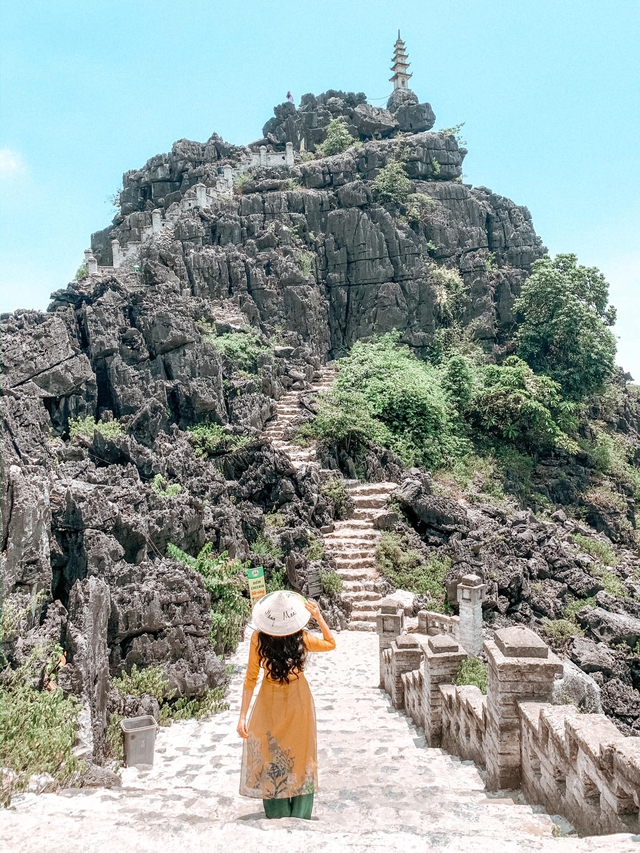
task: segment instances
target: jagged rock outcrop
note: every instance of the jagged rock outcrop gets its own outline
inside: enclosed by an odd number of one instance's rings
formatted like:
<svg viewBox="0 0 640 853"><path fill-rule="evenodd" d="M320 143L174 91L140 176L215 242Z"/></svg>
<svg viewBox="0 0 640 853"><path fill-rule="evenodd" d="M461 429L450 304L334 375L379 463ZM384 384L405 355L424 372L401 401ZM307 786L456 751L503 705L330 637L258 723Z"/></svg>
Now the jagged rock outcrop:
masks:
<svg viewBox="0 0 640 853"><path fill-rule="evenodd" d="M136 665L162 664L172 690L189 697L224 681L224 668L212 652L210 602L199 575L166 555L169 542L193 555L205 544L273 572L285 572L294 588L307 590L310 570L332 569L331 559L311 560L306 551L333 522L333 509L314 467L296 467L262 435L279 399L290 389L304 390L326 361L361 339L396 329L419 356L426 354L444 324L438 266L459 271L466 294L459 319L489 353L503 344L514 324L513 305L532 262L544 253L527 209L486 189L461 182L465 151L451 134L429 132L436 116L410 93L394 96L385 110L369 106L364 95L331 91L277 107L258 144L243 148L227 144L215 134L205 144L181 140L140 169L125 173L115 222L91 237L98 270L54 293L48 311L17 311L2 318L3 376L3 595L21 617L19 635L4 638L3 651L10 666L20 662L41 638L65 644L69 657L62 683L90 708L91 757L98 762L104 747L109 678ZM469 507L434 491L425 472L411 471L398 490L418 547L452 559L446 583L451 603L461 574L478 570L490 585L486 608L495 618L532 623L562 617L565 597L602 595L603 586L568 541L572 522L544 522L527 512L514 515L477 503ZM319 464L330 471L380 482L401 482L405 476L400 458L369 444L357 463L340 444L321 448ZM381 169L400 158L419 204L420 216L379 197L373 184ZM314 159L308 156L325 138L330 119L342 116L359 144L338 155ZM614 663L598 666L604 685L616 680L633 691L636 670L613 651ZM189 427L213 425L219 430L211 452L197 448ZM599 639L618 603L597 600L607 614L597 625L585 617L587 638ZM264 157L281 151L288 141L295 146L293 165L265 165ZM337 625L345 625L348 606L328 596L322 601ZM635 563L627 560L616 569L617 577L633 592ZM255 554L251 547L266 533L274 540L268 553ZM554 501L570 479L547 477ZM70 424L86 417L99 423L70 436ZM610 687L602 706L618 708L620 692ZM637 423L640 415L629 403L619 422ZM601 506L602 525L614 523Z"/></svg>

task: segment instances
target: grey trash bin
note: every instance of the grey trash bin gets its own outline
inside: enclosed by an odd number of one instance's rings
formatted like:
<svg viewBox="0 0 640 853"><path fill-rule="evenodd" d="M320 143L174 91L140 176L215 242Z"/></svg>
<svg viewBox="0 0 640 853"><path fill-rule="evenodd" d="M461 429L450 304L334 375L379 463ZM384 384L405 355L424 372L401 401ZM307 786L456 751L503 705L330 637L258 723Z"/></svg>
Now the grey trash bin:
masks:
<svg viewBox="0 0 640 853"><path fill-rule="evenodd" d="M152 765L154 758L154 749L157 724L153 716L148 715L122 720L120 724L124 737L124 748L125 762L126 766Z"/></svg>

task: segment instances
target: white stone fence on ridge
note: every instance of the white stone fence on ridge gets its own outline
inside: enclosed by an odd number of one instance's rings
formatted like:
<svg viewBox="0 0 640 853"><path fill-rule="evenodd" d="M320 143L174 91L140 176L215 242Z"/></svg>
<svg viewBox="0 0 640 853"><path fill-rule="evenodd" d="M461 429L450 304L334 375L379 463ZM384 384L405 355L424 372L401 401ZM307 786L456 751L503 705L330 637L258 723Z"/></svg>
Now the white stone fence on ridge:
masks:
<svg viewBox="0 0 640 853"><path fill-rule="evenodd" d="M380 650L380 685L388 693L395 708L403 710L425 732L426 744L473 761L486 769L486 787L491 791L521 788L529 803L542 805L549 813L564 815L581 834L596 835L615 832L640 833L640 738L625 737L605 715L581 713L575 706L551 704L554 681L563 674L563 664L537 634L523 626L504 628L483 644L488 666L488 683L486 697L477 686L456 686L454 682L461 663L472 656L468 648L477 648L478 626L481 632L482 583L477 576L466 576L459 585L460 618L420 611L417 633L404 633L404 611L394 599L384 599L377 620ZM440 633L434 633L438 622L444 627Z"/></svg>
<svg viewBox="0 0 640 853"><path fill-rule="evenodd" d="M172 226L184 211L197 208L204 209L209 208L220 196L233 192L235 177L255 168L291 168L294 164L294 152L292 142L287 142L285 152L269 151L266 146L261 146L257 152L252 152L235 167L228 164L222 167L222 174L218 175L215 186L207 186L202 183L196 184L185 193L182 199L165 212L160 207L151 212L151 224L140 228L141 240L129 240L123 245L118 237L111 240L112 254L112 266L99 265L91 249L84 251L88 275L92 275L108 273L123 266L124 262L136 260L142 243L167 227ZM128 216L125 221L131 217L148 216L147 212L136 212Z"/></svg>

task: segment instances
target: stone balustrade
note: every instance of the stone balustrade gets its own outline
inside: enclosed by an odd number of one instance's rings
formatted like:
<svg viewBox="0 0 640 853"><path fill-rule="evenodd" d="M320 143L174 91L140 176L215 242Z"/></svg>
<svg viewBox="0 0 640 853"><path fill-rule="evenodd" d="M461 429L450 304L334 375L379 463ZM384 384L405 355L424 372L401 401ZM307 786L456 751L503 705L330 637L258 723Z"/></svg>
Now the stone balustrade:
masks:
<svg viewBox="0 0 640 853"><path fill-rule="evenodd" d="M640 832L640 738L625 737L604 715L581 713L574 705L551 705L554 680L563 674L562 662L533 631L521 626L502 629L483 645L489 667L486 697L476 686L458 686L454 684L460 664L470 656L450 630L440 634L412 633L389 636L394 626L403 630L403 617L395 601L384 600L378 619L381 675L380 682L396 708L402 709L424 732L427 745L443 749L486 768L486 783L489 790L521 788L529 802L543 806L547 811L564 815L582 834L603 834L613 832ZM419 613L418 627L424 629L429 623L426 612ZM481 604L482 594L476 591L475 597Z"/></svg>
<svg viewBox="0 0 640 853"><path fill-rule="evenodd" d="M179 201L175 202L169 210L154 209L149 217L149 211L136 211L126 216L120 228L120 234L111 240L112 265L90 261L87 257L87 252L93 257L91 249L85 252L88 274L93 275L100 273L110 272L123 266L126 261L136 260L142 243L167 227L173 225L183 212L193 209L205 209L210 207L221 197L233 192L235 177L253 169L268 168L291 168L294 164L294 151L292 142L287 142L284 152L269 151L266 146L261 146L258 152L250 152L234 166L227 164L220 167L218 176L213 186L198 183L188 189Z"/></svg>

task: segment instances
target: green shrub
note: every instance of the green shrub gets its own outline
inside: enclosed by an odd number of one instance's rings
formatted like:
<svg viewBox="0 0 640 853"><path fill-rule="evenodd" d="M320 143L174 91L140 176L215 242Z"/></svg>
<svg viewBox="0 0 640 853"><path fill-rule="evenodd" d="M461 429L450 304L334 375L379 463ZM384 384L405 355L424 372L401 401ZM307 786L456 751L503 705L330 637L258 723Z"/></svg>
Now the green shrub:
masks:
<svg viewBox="0 0 640 853"><path fill-rule="evenodd" d="M163 704L160 709L159 720L160 725L166 725L176 720L193 719L200 719L229 709L229 704L225 699L225 687L212 688L207 686L202 696L194 697L182 697Z"/></svg>
<svg viewBox="0 0 640 853"><path fill-rule="evenodd" d="M418 224L427 224L429 220L429 215L433 213L437 207L435 200L430 196L420 193L409 194L406 203L407 207L405 215L406 219L411 223Z"/></svg>
<svg viewBox="0 0 640 853"><path fill-rule="evenodd" d="M450 128L445 128L440 130L439 132L446 135L453 136L456 140L457 144L462 147L467 147L467 142L461 138L461 131L465 124L465 121L457 125Z"/></svg>
<svg viewBox="0 0 640 853"><path fill-rule="evenodd" d="M325 549L323 543L314 536L310 536L306 549L306 555L309 561L315 561L320 560L324 557Z"/></svg>
<svg viewBox="0 0 640 853"><path fill-rule="evenodd" d="M565 608L565 617L571 621L576 622L576 616L577 612L587 606L593 607L597 606L595 597L589 597L587 598L573 598L568 601Z"/></svg>
<svg viewBox="0 0 640 853"><path fill-rule="evenodd" d="M593 442L582 442L581 445L588 455L589 461L598 473L611 476L631 486L635 498L640 500L640 469L634 466L635 449L633 445L625 436L618 434L610 434L601 430Z"/></svg>
<svg viewBox="0 0 640 853"><path fill-rule="evenodd" d="M200 423L188 428L189 437L196 456L203 458L213 457L237 450L246 444L250 440L244 436L234 436L225 431L220 425L213 423Z"/></svg>
<svg viewBox="0 0 640 853"><path fill-rule="evenodd" d="M533 262L531 275L523 284L521 294L513 307L522 320L515 337L518 355L526 361L536 373L546 374L557 382L568 399L579 400L599 390L612 375L615 364L616 341L609 327L615 323L615 309L608 305L608 283L598 269L578 266L576 256L572 254L559 254L554 260L547 256Z"/></svg>
<svg viewBox="0 0 640 853"><path fill-rule="evenodd" d="M480 369L482 385L472 401L472 414L477 425L495 436L513 443L525 451L535 453L544 448L560 447L571 452L577 452L577 444L566 431L575 429L574 406L561 397L558 384L546 376L539 376L520 358L509 356L502 365L485 365Z"/></svg>
<svg viewBox="0 0 640 853"><path fill-rule="evenodd" d="M308 277L312 275L315 257L313 253L309 252L302 252L300 256L300 264L301 270L304 276Z"/></svg>
<svg viewBox="0 0 640 853"><path fill-rule="evenodd" d="M233 181L234 189L241 193L244 186L253 180L253 176L247 172L242 172L234 176Z"/></svg>
<svg viewBox="0 0 640 853"><path fill-rule="evenodd" d="M377 198L381 201L394 203L398 205L402 205L406 203L409 197L411 190L411 182L407 175L402 162L394 159L381 169L372 184L372 189Z"/></svg>
<svg viewBox="0 0 640 853"><path fill-rule="evenodd" d="M577 533L572 535L573 542L581 548L586 553L594 557L606 566L615 566L619 561L616 554L611 546L598 540Z"/></svg>
<svg viewBox="0 0 640 853"><path fill-rule="evenodd" d="M334 514L337 519L341 519L345 517L347 509L348 495L344 482L341 478L334 477L324 482L321 487L321 493L332 500L334 508Z"/></svg>
<svg viewBox="0 0 640 853"><path fill-rule="evenodd" d="M162 665L146 667L138 670L137 664L133 664L130 673L123 672L121 676L112 678L111 684L123 697L128 695L140 697L146 694L155 698L160 702L169 697L169 684Z"/></svg>
<svg viewBox="0 0 640 853"><path fill-rule="evenodd" d="M357 342L347 357L341 360L341 370L333 385L343 394L343 407L350 408L353 416L364 408L377 427L368 437L396 451L407 465L420 464L437 469L450 461L458 449L450 416L448 401L439 379L438 371L432 366L415 358L407 347L399 345L399 333L390 333L369 343ZM371 431L372 424L368 423L367 430Z"/></svg>
<svg viewBox="0 0 640 853"><path fill-rule="evenodd" d="M266 352L270 349L252 329L248 328L241 331L234 331L215 336L206 334L205 340L213 344L218 351L230 359L236 369L252 372L256 369L256 359L261 352Z"/></svg>
<svg viewBox="0 0 640 853"><path fill-rule="evenodd" d="M23 606L19 606L7 596L3 596L0 602L0 643L17 635L23 620L27 620L26 628L31 627L37 620L44 604L50 596L46 590L32 592L29 602Z"/></svg>
<svg viewBox="0 0 640 853"><path fill-rule="evenodd" d="M301 425L296 434L295 441L305 447L309 439L317 439L321 441L342 443L348 453L354 453L370 439L382 445L389 446L392 440L392 436L385 426L370 415L365 398L360 394L342 391L334 385L330 392L319 396L317 414L312 422Z"/></svg>
<svg viewBox="0 0 640 853"><path fill-rule="evenodd" d="M267 529L273 529L282 528L285 524L285 517L281 513L275 512L270 513L266 513L264 517L265 525Z"/></svg>
<svg viewBox="0 0 640 853"><path fill-rule="evenodd" d="M441 382L448 399L461 415L467 412L473 399L476 381L475 376L476 371L472 363L466 356L455 352L441 365Z"/></svg>
<svg viewBox="0 0 640 853"><path fill-rule="evenodd" d="M270 575L266 582L267 593L275 592L276 591L286 589L289 587L286 570L284 567L271 570Z"/></svg>
<svg viewBox="0 0 640 853"><path fill-rule="evenodd" d="M544 630L548 636L559 641L563 641L573 637L583 635L582 629L573 621L569 619L563 619L551 620L546 617L543 621Z"/></svg>
<svg viewBox="0 0 640 853"><path fill-rule="evenodd" d="M348 148L356 142L355 138L350 134L347 127L346 121L342 116L331 120L327 129L327 135L325 141L321 144L316 146L316 152L322 157L330 156L344 152Z"/></svg>
<svg viewBox="0 0 640 853"><path fill-rule="evenodd" d="M629 593L627 589L620 579L606 566L597 563L591 565L589 570L591 574L599 579L603 585L604 591L613 596L620 597L629 597Z"/></svg>
<svg viewBox="0 0 640 853"><path fill-rule="evenodd" d="M435 288L436 304L439 321L448 326L462 321L469 299L469 289L456 269L440 266L430 261L426 266L425 271L428 279Z"/></svg>
<svg viewBox="0 0 640 853"><path fill-rule="evenodd" d="M13 670L5 669L0 686L0 754L2 766L17 773L13 791L23 790L32 774L49 773L62 785L68 782L83 768L72 751L77 736L78 702L72 695L66 699L55 681L62 651L61 647L51 645L34 648L25 663ZM3 805L10 805L11 791L2 791ZM44 689L39 689L44 679Z"/></svg>
<svg viewBox="0 0 640 853"><path fill-rule="evenodd" d="M436 177L440 176L441 172L441 165L437 159L433 158L431 158L431 164L433 172Z"/></svg>
<svg viewBox="0 0 640 853"><path fill-rule="evenodd" d="M427 561L419 551L407 548L404 538L396 533L384 532L378 541L376 549L376 563L381 574L388 579L395 587L417 594L430 596L430 607L437 612L446 612L448 608L444 583L444 578L451 565L450 557L440 558L434 555Z"/></svg>
<svg viewBox="0 0 640 853"><path fill-rule="evenodd" d="M454 683L459 686L471 685L479 688L483 694L487 694L488 666L477 658L469 658L461 663L457 671Z"/></svg>
<svg viewBox="0 0 640 853"><path fill-rule="evenodd" d="M124 433L120 424L117 420L95 422L93 416L87 416L83 418L73 419L69 419L69 433L70 439L74 439L77 435L82 435L89 439L93 439L94 431L97 431L106 438L113 438Z"/></svg>
<svg viewBox="0 0 640 853"><path fill-rule="evenodd" d="M267 535L260 533L255 541L251 546L251 550L255 555L268 556L275 560L281 560L283 557L283 553L282 548L278 545Z"/></svg>
<svg viewBox="0 0 640 853"><path fill-rule="evenodd" d="M338 595L343 591L343 580L337 572L320 569L320 579L325 593Z"/></svg>
<svg viewBox="0 0 640 853"><path fill-rule="evenodd" d="M83 279L87 274L88 268L86 262L83 262L77 269L74 278L75 281L79 281Z"/></svg>
<svg viewBox="0 0 640 853"><path fill-rule="evenodd" d="M205 588L211 599L211 611L212 625L211 640L218 655L235 651L239 642L242 630L250 613L250 602L244 594L247 587L246 578L242 573L250 564L228 558L226 551L218 555L212 554L212 543L207 543L201 550L195 559L170 543L167 548L168 554L202 575Z"/></svg>
<svg viewBox="0 0 640 853"><path fill-rule="evenodd" d="M162 474L156 474L153 480L151 487L155 494L161 497L172 497L177 495L182 492L182 485L175 483L170 485Z"/></svg>

